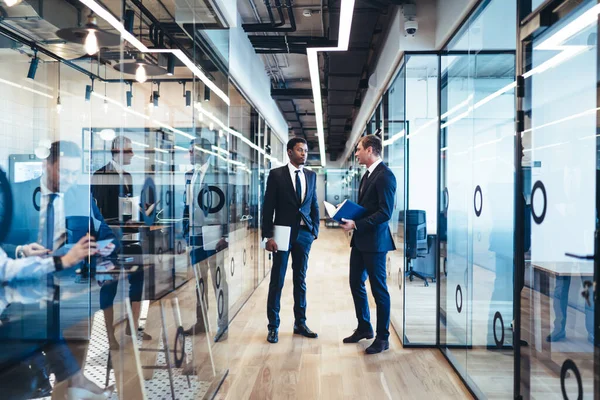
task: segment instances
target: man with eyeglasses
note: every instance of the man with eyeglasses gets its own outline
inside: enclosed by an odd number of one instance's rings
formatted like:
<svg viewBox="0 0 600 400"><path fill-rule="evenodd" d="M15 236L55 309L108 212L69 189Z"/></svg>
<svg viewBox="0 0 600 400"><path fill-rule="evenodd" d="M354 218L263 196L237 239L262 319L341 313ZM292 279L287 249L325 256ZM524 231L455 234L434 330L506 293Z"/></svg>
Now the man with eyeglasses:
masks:
<svg viewBox="0 0 600 400"><path fill-rule="evenodd" d="M124 167L130 165L134 155L131 138L120 135L113 139L111 146L111 161L93 173L91 191L97 205L105 219L117 224L121 219L119 204L122 200L133 196L133 180L131 174L125 171ZM119 350L119 345L114 332L114 300L117 294L118 279L103 281L100 293L100 306L104 313L110 350ZM129 295L135 327L137 326L141 312L141 303L143 295L144 273L143 269L139 269L136 273L128 273L129 289ZM142 249L137 243L133 245L124 246L123 253L128 254L142 254ZM151 336L144 332L142 340L152 340ZM131 335L129 325L127 325L126 334ZM121 238L121 232L119 228L117 233Z"/></svg>
<svg viewBox="0 0 600 400"><path fill-rule="evenodd" d="M111 146L111 154L112 158L106 165L94 172L92 179L92 193L98 207L105 219L110 220L119 218L119 198L133 196L133 182L131 174L124 170L124 166L130 165L134 154L131 140L125 136L118 136L113 139Z"/></svg>
<svg viewBox="0 0 600 400"><path fill-rule="evenodd" d="M316 191L316 173L303 168L307 160L308 152L307 141L302 138L293 138L287 142L287 153L290 161L287 165L271 170L268 177L263 207L262 232L266 250L274 253L267 304L268 328L267 342L278 343L280 300L290 253L292 258L294 307L295 324L292 332L310 338L317 338L317 334L309 329L306 324L306 276L309 254L312 243L318 237L319 227L319 209ZM290 227L290 241L285 247L279 248L274 238L275 226Z"/></svg>

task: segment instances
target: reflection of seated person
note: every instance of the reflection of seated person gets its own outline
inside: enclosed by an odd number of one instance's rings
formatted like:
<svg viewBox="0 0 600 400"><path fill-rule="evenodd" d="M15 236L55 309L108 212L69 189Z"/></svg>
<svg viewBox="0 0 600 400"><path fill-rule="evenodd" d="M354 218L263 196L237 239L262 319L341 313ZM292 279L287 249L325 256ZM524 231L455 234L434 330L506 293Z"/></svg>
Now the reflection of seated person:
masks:
<svg viewBox="0 0 600 400"><path fill-rule="evenodd" d="M225 279L226 274L222 271L219 283L216 278L216 264L207 260L212 256L227 247L226 233L227 225L226 190L223 189L223 185L218 185L219 174L217 168L211 165L212 146L210 141L204 138L191 140L189 152L191 162L194 166L193 170L189 171L185 174L186 184L185 202L183 212L183 233L188 243L191 262L193 267L199 266L199 278L201 289L207 280L209 269L211 274L217 302L219 308L219 297L222 297L221 312L217 312L218 318L218 324L217 341L227 329L228 319L228 298L227 283ZM197 293L198 299L196 310L196 323L190 328L184 332L189 335L206 331L202 314L202 303L199 299L201 294ZM221 237L217 240L210 246L206 246L204 242L209 240L203 234L203 227L205 234L209 231L217 232ZM204 290L203 299L205 305L208 300L208 291Z"/></svg>
<svg viewBox="0 0 600 400"><path fill-rule="evenodd" d="M76 184L82 163L80 149L75 143L68 141L58 141L51 144L48 157L43 161L41 178L14 184L12 188L13 197L21 202L19 208L15 210L10 230L2 247L10 257L20 258L25 256L46 254L59 248L66 244L73 244L90 232L97 240L116 239L110 228L106 224L96 205L92 200L87 186ZM117 248L114 242L99 251L100 256L108 256Z"/></svg>
<svg viewBox="0 0 600 400"><path fill-rule="evenodd" d="M67 384L67 399L109 399L112 394L112 389L102 389L85 377L79 365L63 339L60 339L44 346L44 351L39 350L23 362L16 361L13 365L0 374L0 385L3 399L18 399L39 397L52 390L48 378L51 373L55 376L55 387L63 381ZM22 258L18 260L11 259L0 248L0 314L12 303L28 304L38 303L42 301L51 301L54 297L51 289L44 280L40 279L50 273L73 267L78 264L85 258L96 253L96 244L93 238L87 235L82 238L62 257L41 258L36 256ZM10 322L0 323L0 344L11 346L10 340L4 340L5 335L10 337ZM28 340L28 336L19 339ZM3 354L10 353L8 349Z"/></svg>
<svg viewBox="0 0 600 400"><path fill-rule="evenodd" d="M554 294L553 307L555 316L553 332L546 337L547 342L554 342L566 339L566 328L567 312L569 297L569 292L572 276L557 276ZM588 341L593 344L594 342L594 318L593 295L591 295L589 301L585 301L585 307L584 311L585 317L585 325L588 335ZM581 276L582 290L585 281L592 279L590 277ZM592 292L591 288L590 293Z"/></svg>
<svg viewBox="0 0 600 400"><path fill-rule="evenodd" d="M556 281L553 297L553 308L555 316L553 331L546 337L546 341L551 342L556 342L566 339L566 328L567 314L569 299L569 293L572 276L556 276ZM574 207L578 204L576 198L571 198L571 193L580 193L580 182L576 180L569 174L569 170L565 169L564 174L565 198L564 202L567 212L575 214ZM588 336L588 341L594 345L594 290L591 286L589 289L590 297L584 301L585 326ZM600 185L596 185L596 210L600 209ZM593 281L593 277L587 277L582 275L580 277L582 285L579 290L581 292L585 287L585 281ZM596 182L600 182L600 170L595 171ZM571 220L577 217L570 216ZM576 165L573 163L567 165Z"/></svg>
<svg viewBox="0 0 600 400"><path fill-rule="evenodd" d="M119 210L119 204L122 198L131 197L133 193L132 175L123 170L123 166L130 165L134 154L132 148L130 138L119 136L113 140L111 147L112 160L93 174L91 192L100 210L105 218L116 221L120 219ZM100 293L100 306L104 313L105 320L110 348L114 350L119 348L114 332L114 312L113 305L117 292L118 280L110 280L103 283ZM135 273L127 274L130 285L129 293L134 323L137 328L141 310L141 304L143 292L144 271L141 269ZM123 253L130 254L142 254L138 247L127 246L122 249ZM143 332L143 340L150 340L151 336ZM130 328L127 323L126 334L131 335Z"/></svg>

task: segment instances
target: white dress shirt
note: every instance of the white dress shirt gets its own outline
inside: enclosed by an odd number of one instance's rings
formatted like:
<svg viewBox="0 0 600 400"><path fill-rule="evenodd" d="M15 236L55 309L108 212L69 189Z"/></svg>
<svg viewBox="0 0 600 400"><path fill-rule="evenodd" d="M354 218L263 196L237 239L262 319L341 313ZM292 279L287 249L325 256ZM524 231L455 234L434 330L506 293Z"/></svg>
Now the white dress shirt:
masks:
<svg viewBox="0 0 600 400"><path fill-rule="evenodd" d="M118 173L121 178L122 176L124 171L122 167L119 163L114 160L111 160L110 162L114 170Z"/></svg>
<svg viewBox="0 0 600 400"><path fill-rule="evenodd" d="M296 173L295 171L299 170L300 172L298 174L300 179L301 187L301 191L302 195L301 202L303 202L306 196L306 191L307 187L305 174L304 174L303 170L303 166L300 166L300 168L297 168L290 163L288 163L288 167L290 172L290 175L294 189L295 192L296 188Z"/></svg>
<svg viewBox="0 0 600 400"><path fill-rule="evenodd" d="M64 205L64 193L54 193L58 195L54 200L53 204L54 208L54 229L53 248L49 250L55 250L63 244L66 240L66 223ZM40 206L40 222L38 236L38 243L42 243L45 234L46 216L47 209L49 202L49 197L52 192L47 187L44 181L46 177L42 176L40 182L41 197Z"/></svg>
<svg viewBox="0 0 600 400"><path fill-rule="evenodd" d="M368 169L369 173L369 178L368 176L367 181L371 176L374 171L377 167L382 161L382 159L380 158L372 164Z"/></svg>
<svg viewBox="0 0 600 400"><path fill-rule="evenodd" d="M9 258L5 252L0 248L0 283L15 280L20 280L35 279L52 272L56 271L55 265L52 257L45 258L37 257L27 257L16 260Z"/></svg>

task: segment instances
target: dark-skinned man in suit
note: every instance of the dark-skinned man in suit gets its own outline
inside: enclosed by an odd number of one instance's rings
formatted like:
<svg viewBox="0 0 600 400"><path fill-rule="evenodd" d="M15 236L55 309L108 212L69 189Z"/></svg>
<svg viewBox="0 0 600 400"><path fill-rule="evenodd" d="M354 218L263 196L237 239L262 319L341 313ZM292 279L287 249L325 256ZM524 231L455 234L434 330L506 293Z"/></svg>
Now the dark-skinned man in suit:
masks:
<svg viewBox="0 0 600 400"><path fill-rule="evenodd" d="M358 163L367 166L367 172L363 175L359 188L359 204L367 210L364 216L355 221L343 219L342 227L347 231L354 231L352 236L349 281L354 303L358 326L354 333L342 341L346 343L355 343L362 339L369 339L373 337L373 331L370 321L370 313L365 285L365 281L368 276L377 308L377 335L374 341L366 350L366 354L377 354L389 348L390 298L386 282L386 252L396 250L389 226L393 210L396 188L395 174L381 161L382 143L380 138L374 135L367 135L360 140L355 153Z"/></svg>
<svg viewBox="0 0 600 400"><path fill-rule="evenodd" d="M287 165L271 170L268 178L263 206L262 237L266 241L265 248L274 254L267 304L268 328L267 342L278 343L280 300L290 253L292 258L294 305L294 314L295 318L294 333L310 338L317 338L317 334L311 331L306 324L306 276L309 254L312 243L318 236L319 226L319 210L316 192L316 174L303 168L307 158L308 150L306 141L301 138L293 138L287 142L287 153L290 161ZM275 225L291 227L289 248L279 248L273 237Z"/></svg>

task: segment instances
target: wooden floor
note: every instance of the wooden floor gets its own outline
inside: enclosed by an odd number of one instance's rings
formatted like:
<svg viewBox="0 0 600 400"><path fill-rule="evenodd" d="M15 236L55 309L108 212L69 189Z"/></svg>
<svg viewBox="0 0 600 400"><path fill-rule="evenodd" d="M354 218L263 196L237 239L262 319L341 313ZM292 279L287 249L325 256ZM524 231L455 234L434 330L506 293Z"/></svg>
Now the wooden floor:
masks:
<svg viewBox="0 0 600 400"><path fill-rule="evenodd" d="M350 250L342 231L322 228L321 237L313 244L307 277L308 299L307 325L319 334L319 339L307 339L293 334L293 304L291 271L289 267L282 299L281 325L278 344L269 344L266 340L267 329L266 302L268 287L268 276L231 323L227 342L229 373L216 397L218 399L394 399L467 399L471 396L438 349L403 349L391 326L390 350L378 355L366 356L363 351L372 341L362 341L358 344L343 344L342 339L350 334L356 326L352 299L348 285L348 265ZM375 327L375 307L370 294L372 322Z"/></svg>

